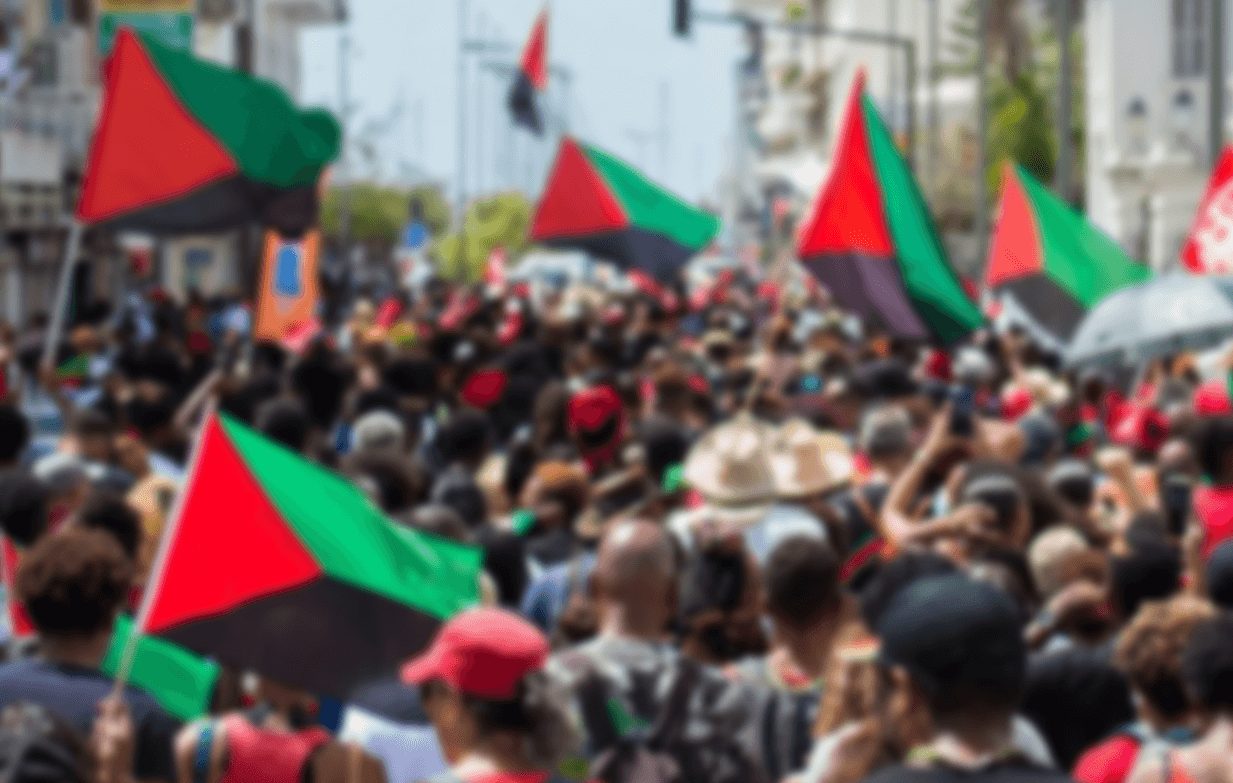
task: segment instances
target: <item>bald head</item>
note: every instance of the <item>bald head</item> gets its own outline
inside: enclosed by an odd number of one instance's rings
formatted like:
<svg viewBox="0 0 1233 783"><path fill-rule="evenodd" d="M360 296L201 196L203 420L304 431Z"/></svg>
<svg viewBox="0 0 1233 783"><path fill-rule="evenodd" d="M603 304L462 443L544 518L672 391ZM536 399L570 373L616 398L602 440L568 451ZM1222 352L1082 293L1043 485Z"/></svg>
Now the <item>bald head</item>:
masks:
<svg viewBox="0 0 1233 783"><path fill-rule="evenodd" d="M600 544L593 579L593 584L603 617L602 622L607 630L637 636L657 635L661 633L675 610L676 568L675 553L668 535L661 526L647 521L620 522L608 530Z"/></svg>

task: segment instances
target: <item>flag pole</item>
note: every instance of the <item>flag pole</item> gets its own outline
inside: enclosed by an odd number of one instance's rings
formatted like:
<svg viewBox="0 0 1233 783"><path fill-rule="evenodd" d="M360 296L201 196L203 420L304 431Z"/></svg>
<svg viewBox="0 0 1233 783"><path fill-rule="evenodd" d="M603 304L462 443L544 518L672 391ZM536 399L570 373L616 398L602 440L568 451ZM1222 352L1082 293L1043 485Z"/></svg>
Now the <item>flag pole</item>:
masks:
<svg viewBox="0 0 1233 783"><path fill-rule="evenodd" d="M185 480L177 492L175 501L163 530L158 550L150 571L150 577L146 584L130 635L126 642L117 667L112 695L116 697L121 695L130 677L139 639L143 636L150 612L160 587L169 553L182 519L186 494L196 476L208 426L215 417L216 403L212 396L204 408L201 422L194 437Z"/></svg>
<svg viewBox="0 0 1233 783"><path fill-rule="evenodd" d="M57 348L63 333L72 279L77 257L79 253L84 226L80 221L75 218L71 222L62 261L61 269L51 313L51 319L47 332L41 363L41 367L54 368Z"/></svg>

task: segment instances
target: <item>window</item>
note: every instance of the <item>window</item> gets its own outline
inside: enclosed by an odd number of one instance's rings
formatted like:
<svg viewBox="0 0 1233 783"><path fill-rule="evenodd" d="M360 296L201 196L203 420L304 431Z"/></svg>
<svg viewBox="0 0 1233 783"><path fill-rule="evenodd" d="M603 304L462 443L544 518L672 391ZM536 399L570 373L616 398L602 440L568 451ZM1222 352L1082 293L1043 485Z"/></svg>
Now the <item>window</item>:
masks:
<svg viewBox="0 0 1233 783"><path fill-rule="evenodd" d="M1172 70L1175 78L1189 78L1203 75L1206 67L1207 32L1205 23L1207 0L1172 0Z"/></svg>

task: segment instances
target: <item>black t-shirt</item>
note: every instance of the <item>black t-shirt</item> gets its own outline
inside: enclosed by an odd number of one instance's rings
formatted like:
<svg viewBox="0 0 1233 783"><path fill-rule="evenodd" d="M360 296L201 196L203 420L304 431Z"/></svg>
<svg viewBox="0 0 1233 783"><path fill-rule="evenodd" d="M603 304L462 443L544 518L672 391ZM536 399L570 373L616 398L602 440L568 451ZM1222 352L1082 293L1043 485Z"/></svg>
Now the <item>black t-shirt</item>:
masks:
<svg viewBox="0 0 1233 783"><path fill-rule="evenodd" d="M990 765L974 770L964 770L946 766L936 766L920 769L896 765L884 768L866 778L865 783L1071 783L1071 778L1066 774L1036 766L1023 760Z"/></svg>
<svg viewBox="0 0 1233 783"><path fill-rule="evenodd" d="M85 739L90 736L98 705L114 689L112 680L98 671L40 660L26 660L0 666L0 708L22 701L41 705L75 727ZM139 780L176 781L172 743L182 724L161 709L150 696L130 686L125 689L125 699L130 709L135 732L134 776Z"/></svg>

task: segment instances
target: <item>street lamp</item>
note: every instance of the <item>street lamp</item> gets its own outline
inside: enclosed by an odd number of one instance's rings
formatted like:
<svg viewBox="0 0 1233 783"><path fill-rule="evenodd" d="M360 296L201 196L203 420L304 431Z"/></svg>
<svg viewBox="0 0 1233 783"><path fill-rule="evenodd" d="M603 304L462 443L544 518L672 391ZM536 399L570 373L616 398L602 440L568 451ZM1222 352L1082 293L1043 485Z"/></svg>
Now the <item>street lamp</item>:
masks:
<svg viewBox="0 0 1233 783"><path fill-rule="evenodd" d="M1192 137L1194 124L1196 116L1196 109L1193 95L1188 88L1182 88L1174 95L1171 108L1175 137L1175 144L1180 148L1192 153L1195 151Z"/></svg>
<svg viewBox="0 0 1233 783"><path fill-rule="evenodd" d="M1133 154L1142 155L1147 152L1148 108L1146 102L1140 97L1135 97L1129 103L1126 110L1126 126L1130 149Z"/></svg>

